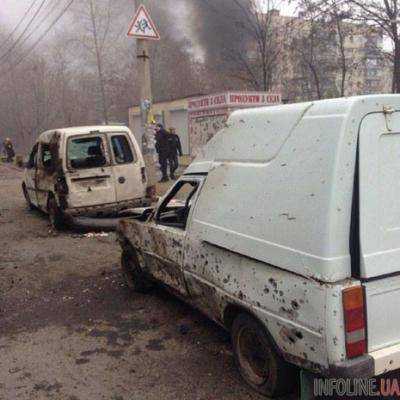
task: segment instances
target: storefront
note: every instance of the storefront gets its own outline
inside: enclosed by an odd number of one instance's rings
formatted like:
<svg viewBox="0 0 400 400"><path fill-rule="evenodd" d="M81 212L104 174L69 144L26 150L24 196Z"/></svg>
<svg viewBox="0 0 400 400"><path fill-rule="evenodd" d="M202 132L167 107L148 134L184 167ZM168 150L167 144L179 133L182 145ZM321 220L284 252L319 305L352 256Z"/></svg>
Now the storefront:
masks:
<svg viewBox="0 0 400 400"><path fill-rule="evenodd" d="M206 144L219 130L223 128L230 114L237 109L255 107L275 105L281 103L281 96L278 94L274 94L262 92L229 92L220 94L199 97L189 100L188 108L189 130L189 143L191 156L196 156L200 148Z"/></svg>
<svg viewBox="0 0 400 400"><path fill-rule="evenodd" d="M152 111L156 121L162 123L167 129L172 127L175 128L181 139L183 151L185 155L195 156L200 148L212 138L224 125L230 113L237 109L244 108L276 105L281 103L281 98L280 94L261 92L240 92L234 91L211 95L180 99L166 102L154 103ZM140 112L140 108L136 106L129 109L129 121L131 130L133 131L139 143L141 143L140 130L141 123Z"/></svg>

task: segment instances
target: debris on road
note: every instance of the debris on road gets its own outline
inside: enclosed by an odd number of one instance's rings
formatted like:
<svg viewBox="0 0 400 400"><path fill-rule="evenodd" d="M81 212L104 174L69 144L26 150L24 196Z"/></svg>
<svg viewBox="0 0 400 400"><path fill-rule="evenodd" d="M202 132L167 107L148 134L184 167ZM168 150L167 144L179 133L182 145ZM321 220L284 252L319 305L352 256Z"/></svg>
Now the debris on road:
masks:
<svg viewBox="0 0 400 400"><path fill-rule="evenodd" d="M88 232L90 233L82 234L73 234L72 237L75 238L91 238L104 237L108 237L109 235L108 233L104 232L98 232L100 233L92 232Z"/></svg>
<svg viewBox="0 0 400 400"><path fill-rule="evenodd" d="M100 237L108 237L109 235L109 234L104 232L98 233L90 232L92 233L88 233L84 235L83 236L87 238Z"/></svg>

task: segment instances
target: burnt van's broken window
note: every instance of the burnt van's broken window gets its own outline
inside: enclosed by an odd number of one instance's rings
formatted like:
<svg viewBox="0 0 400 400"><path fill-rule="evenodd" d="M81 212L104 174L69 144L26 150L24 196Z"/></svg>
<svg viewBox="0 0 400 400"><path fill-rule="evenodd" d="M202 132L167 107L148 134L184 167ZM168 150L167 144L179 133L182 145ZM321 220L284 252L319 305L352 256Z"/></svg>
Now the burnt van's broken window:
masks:
<svg viewBox="0 0 400 400"><path fill-rule="evenodd" d="M182 229L186 228L187 221L192 204L192 201L199 186L199 181L196 180L192 181L182 181L177 183L175 187L160 207L157 216L157 222L162 225L170 226Z"/></svg>
<svg viewBox="0 0 400 400"><path fill-rule="evenodd" d="M133 153L132 152L131 147L126 136L122 135L113 136L111 140L115 161L117 164L121 164L130 163L134 161Z"/></svg>
<svg viewBox="0 0 400 400"><path fill-rule="evenodd" d="M29 158L26 166L28 170L29 169L32 169L36 167L37 163L37 159L38 147L39 147L38 143L36 143L33 148L29 156Z"/></svg>
<svg viewBox="0 0 400 400"><path fill-rule="evenodd" d="M48 144L42 144L42 164L45 170L52 170L54 163L54 162L51 151L50 150L50 145Z"/></svg>
<svg viewBox="0 0 400 400"><path fill-rule="evenodd" d="M102 137L85 137L83 138L70 139L68 143L68 158L70 166L75 169L80 169L101 167L106 165L106 159L104 151L103 142Z"/></svg>

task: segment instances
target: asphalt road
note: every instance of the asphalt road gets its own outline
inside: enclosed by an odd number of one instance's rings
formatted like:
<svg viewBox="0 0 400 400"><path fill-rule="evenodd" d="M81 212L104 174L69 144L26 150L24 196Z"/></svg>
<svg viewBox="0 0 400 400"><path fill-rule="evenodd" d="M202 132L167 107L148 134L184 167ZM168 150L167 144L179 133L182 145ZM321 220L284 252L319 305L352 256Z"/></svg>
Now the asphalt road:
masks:
<svg viewBox="0 0 400 400"><path fill-rule="evenodd" d="M229 338L225 332L199 313L159 288L147 295L132 294L123 283L119 268L119 250L114 235L86 237L72 232L55 233L50 230L46 217L38 212L27 210L20 189L21 171L0 165L0 400L57 399L67 400L216 399L262 399L241 381L234 367Z"/></svg>

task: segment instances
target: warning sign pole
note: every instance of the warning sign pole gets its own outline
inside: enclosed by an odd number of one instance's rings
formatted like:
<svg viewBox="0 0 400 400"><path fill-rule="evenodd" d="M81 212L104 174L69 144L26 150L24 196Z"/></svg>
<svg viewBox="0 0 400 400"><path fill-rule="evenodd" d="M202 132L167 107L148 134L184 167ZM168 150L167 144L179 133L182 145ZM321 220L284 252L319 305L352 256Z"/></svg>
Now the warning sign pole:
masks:
<svg viewBox="0 0 400 400"><path fill-rule="evenodd" d="M150 58L148 48L148 41L145 39L137 39L137 56L138 60L137 64L138 68L138 76L140 84L140 102L142 133L142 150L146 166L148 183L148 187L154 187L157 181L156 166L155 156L156 156L154 140L154 132L151 127L151 120L152 92L151 83Z"/></svg>
<svg viewBox="0 0 400 400"><path fill-rule="evenodd" d="M144 158L146 165L149 193L152 197L155 196L155 185L157 181L155 141L154 136L154 132L152 128L152 115L151 111L152 103L151 73L150 64L150 58L148 44L148 40L159 40L160 36L155 25L145 7L142 4L137 10L129 28L128 35L137 38L137 54L138 80L140 84L140 102L142 130L142 149Z"/></svg>
<svg viewBox="0 0 400 400"><path fill-rule="evenodd" d="M152 101L151 75L150 70L150 58L148 48L148 42L144 39L137 39L137 44L138 72L140 77L141 86L140 95L142 101L145 100Z"/></svg>

